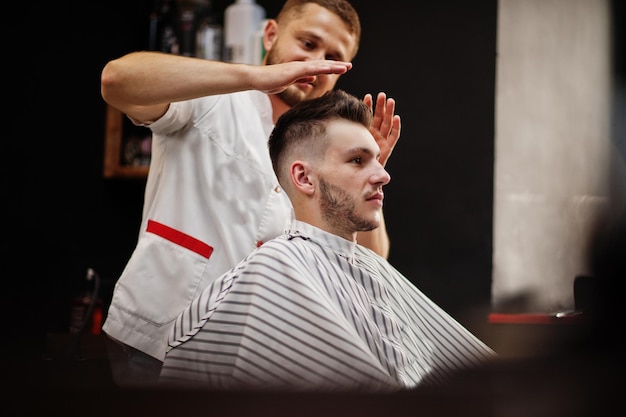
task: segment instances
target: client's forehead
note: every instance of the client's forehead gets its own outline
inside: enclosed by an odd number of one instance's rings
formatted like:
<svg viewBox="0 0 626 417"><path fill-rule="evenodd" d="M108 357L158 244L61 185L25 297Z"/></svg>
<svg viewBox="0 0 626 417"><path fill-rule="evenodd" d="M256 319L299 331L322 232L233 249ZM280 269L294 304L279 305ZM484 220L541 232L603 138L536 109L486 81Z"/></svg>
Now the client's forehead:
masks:
<svg viewBox="0 0 626 417"><path fill-rule="evenodd" d="M359 123L343 119L335 119L328 122L326 130L329 141L329 147L336 148L349 148L357 146L363 148L370 148L378 152L379 148L370 131L366 127Z"/></svg>

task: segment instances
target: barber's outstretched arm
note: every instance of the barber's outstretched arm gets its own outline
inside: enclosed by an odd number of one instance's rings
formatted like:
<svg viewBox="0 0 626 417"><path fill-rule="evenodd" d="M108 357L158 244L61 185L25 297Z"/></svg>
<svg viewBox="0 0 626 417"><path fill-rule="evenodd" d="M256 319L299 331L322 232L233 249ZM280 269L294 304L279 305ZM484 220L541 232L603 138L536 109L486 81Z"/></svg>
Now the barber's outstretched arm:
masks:
<svg viewBox="0 0 626 417"><path fill-rule="evenodd" d="M317 74L343 74L352 68L352 63L328 60L310 61L297 61L271 65L257 65L236 64L151 51L139 51L130 53L107 63L103 69L101 76L101 95L106 102L137 121L146 122L156 120L165 113L170 103L204 96L250 90L257 90L269 93L277 93L296 82L312 82Z"/></svg>
<svg viewBox="0 0 626 417"><path fill-rule="evenodd" d="M374 114L372 127L370 130L376 141L379 146L381 152L380 159L381 164L385 166L400 136L401 124L400 116L394 114L395 110L395 101L391 98L387 98L385 93L382 92L377 95L375 108L374 105L372 94L366 94L364 101L372 110ZM387 233L384 216L382 216L381 224L377 229L367 232L358 232L357 239L358 243L371 249L387 260L390 248L390 240Z"/></svg>
<svg viewBox="0 0 626 417"><path fill-rule="evenodd" d="M380 227L368 232L357 232L357 243L370 249L377 253L379 255L386 259L388 258L390 249L390 240L387 233L384 216L382 216Z"/></svg>

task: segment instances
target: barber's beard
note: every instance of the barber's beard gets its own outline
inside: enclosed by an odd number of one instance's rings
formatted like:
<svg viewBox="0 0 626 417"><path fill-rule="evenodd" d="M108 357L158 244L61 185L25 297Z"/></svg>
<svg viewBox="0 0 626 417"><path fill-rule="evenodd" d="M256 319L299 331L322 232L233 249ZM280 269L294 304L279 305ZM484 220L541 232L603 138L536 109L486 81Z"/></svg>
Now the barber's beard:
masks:
<svg viewBox="0 0 626 417"><path fill-rule="evenodd" d="M284 103L291 107L309 98L306 95L294 85L290 85L290 86L280 93L276 94ZM278 53L275 48L268 51L266 59L266 65L276 64L281 62L278 57Z"/></svg>
<svg viewBox="0 0 626 417"><path fill-rule="evenodd" d="M320 177L320 208L322 212L322 217L334 230L341 230L350 233L361 231L369 231L374 229L380 225L377 222L371 221L357 214L355 200L343 189L326 181Z"/></svg>
<svg viewBox="0 0 626 417"><path fill-rule="evenodd" d="M286 89L277 95L281 100L289 106L292 107L301 102L306 100L307 98L302 91L298 89L293 84Z"/></svg>

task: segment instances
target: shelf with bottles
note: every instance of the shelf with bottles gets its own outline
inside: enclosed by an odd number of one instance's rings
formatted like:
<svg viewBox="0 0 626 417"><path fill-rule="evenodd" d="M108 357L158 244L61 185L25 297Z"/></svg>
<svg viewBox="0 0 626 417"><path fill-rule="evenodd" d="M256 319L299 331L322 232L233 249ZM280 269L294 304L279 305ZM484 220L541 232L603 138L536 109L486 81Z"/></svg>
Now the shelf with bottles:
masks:
<svg viewBox="0 0 626 417"><path fill-rule="evenodd" d="M212 0L154 0L148 18L147 49L157 51L214 60L259 64L265 52L262 45L261 27L265 26L265 9L254 0L231 0L227 6L218 9ZM148 175L150 157L149 146L152 134L149 129L133 125L130 120L113 107L107 105L106 116L105 151L103 174L105 178L144 178ZM231 30L225 30L227 25Z"/></svg>
<svg viewBox="0 0 626 417"><path fill-rule="evenodd" d="M194 56L207 59L222 60L223 56L222 17L223 11L216 9L213 1L209 0L154 0L154 5L149 17L148 49L163 52L187 56Z"/></svg>

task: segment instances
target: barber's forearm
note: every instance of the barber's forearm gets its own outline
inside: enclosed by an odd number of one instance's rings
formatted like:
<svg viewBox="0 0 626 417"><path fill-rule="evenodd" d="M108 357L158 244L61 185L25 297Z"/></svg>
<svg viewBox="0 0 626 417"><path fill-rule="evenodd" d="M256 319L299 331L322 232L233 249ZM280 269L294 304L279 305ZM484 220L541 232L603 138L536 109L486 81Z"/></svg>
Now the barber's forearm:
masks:
<svg viewBox="0 0 626 417"><path fill-rule="evenodd" d="M169 103L209 95L233 92L249 88L245 83L248 77L244 76L245 71L249 70L246 66L202 59L148 51L130 53L106 64L101 75L101 93L105 101L127 114L137 116L156 111L165 109Z"/></svg>
<svg viewBox="0 0 626 417"><path fill-rule="evenodd" d="M369 232L358 232L357 237L357 242L363 246L367 247L386 259L388 258L390 249L390 240L386 228L384 217L379 227Z"/></svg>

